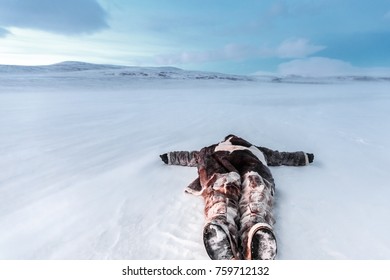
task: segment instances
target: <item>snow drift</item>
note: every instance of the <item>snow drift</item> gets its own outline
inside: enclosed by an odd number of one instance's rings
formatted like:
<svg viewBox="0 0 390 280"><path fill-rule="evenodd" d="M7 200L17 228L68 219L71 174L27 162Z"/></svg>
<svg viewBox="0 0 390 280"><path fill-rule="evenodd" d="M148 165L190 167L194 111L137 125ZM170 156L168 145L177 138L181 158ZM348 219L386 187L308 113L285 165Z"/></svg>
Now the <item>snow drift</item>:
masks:
<svg viewBox="0 0 390 280"><path fill-rule="evenodd" d="M320 79L300 77L257 77L186 71L175 68L145 68L92 65L74 62L39 68L0 66L0 259L208 259L202 243L203 201L184 193L184 189L196 176L196 169L165 166L158 155L166 151L198 149L221 140L228 133L237 134L256 144L287 151L302 150L315 153L315 163L305 168L272 167L276 185L275 230L278 241L278 259L390 259L390 226L387 221L390 192L389 183L390 133L388 129L390 99L388 77L330 77Z"/></svg>

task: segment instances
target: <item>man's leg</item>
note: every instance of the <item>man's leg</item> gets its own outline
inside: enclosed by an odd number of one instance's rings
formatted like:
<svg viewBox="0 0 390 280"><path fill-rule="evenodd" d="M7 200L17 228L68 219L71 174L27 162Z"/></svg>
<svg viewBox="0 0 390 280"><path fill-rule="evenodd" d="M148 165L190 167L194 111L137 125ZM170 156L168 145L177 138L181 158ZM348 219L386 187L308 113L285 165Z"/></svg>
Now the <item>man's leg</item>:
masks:
<svg viewBox="0 0 390 280"><path fill-rule="evenodd" d="M272 226L275 223L272 215L273 197L273 187L271 183L265 182L257 172L251 171L242 175L242 193L239 203L240 215L240 227L241 247L244 259L274 259L276 255L276 240Z"/></svg>
<svg viewBox="0 0 390 280"><path fill-rule="evenodd" d="M237 225L239 221L238 212L238 202L240 193L241 183L239 174L235 172L229 172L231 173L219 174L215 174L211 180L210 178L210 184L203 194L205 201L205 207L206 223L204 228L203 237L205 247L207 252L211 259L223 260L230 259L241 259L241 255L238 246L238 232Z"/></svg>

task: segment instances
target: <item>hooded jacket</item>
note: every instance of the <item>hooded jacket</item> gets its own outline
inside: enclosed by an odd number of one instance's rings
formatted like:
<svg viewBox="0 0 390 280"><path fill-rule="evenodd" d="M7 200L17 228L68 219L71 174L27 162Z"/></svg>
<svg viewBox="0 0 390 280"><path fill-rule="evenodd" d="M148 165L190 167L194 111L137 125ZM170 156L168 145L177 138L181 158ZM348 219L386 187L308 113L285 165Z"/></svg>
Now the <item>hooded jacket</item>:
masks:
<svg viewBox="0 0 390 280"><path fill-rule="evenodd" d="M210 237L209 231L203 233L206 249L210 257L214 259L253 259L252 238L256 230L263 228L267 229L274 238L272 226L275 222L272 214L273 198L275 191L274 179L268 166L278 166L282 165L293 166L304 166L313 161L314 156L301 151L297 152L281 152L254 145L243 139L234 135L227 135L223 141L204 148L198 151L178 151L170 152L160 156L166 164L195 167L198 169L198 177L186 188L186 192L204 197L205 205L206 227L211 224L222 229L228 237L230 245L222 246L211 246ZM276 244L273 252L270 253L270 258L274 258L276 253Z"/></svg>
<svg viewBox="0 0 390 280"><path fill-rule="evenodd" d="M167 164L194 167L198 167L198 176L186 189L186 191L195 195L201 195L203 191L207 188L207 182L217 173L225 173L234 171L240 174L251 171L257 171L262 178L266 181L273 191L275 190L275 185L273 177L268 166L279 166L283 165L290 166L304 166L313 161L313 155L301 151L297 152L281 152L263 147L253 145L247 141L234 135L228 135L222 142L203 148L199 151L176 151L167 153L167 160L163 161Z"/></svg>

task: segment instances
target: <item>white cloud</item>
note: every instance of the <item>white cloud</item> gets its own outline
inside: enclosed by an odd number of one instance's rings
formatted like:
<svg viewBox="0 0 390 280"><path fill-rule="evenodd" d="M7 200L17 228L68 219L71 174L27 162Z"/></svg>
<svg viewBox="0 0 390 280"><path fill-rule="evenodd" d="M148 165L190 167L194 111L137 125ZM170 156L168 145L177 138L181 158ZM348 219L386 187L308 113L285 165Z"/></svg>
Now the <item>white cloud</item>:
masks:
<svg viewBox="0 0 390 280"><path fill-rule="evenodd" d="M276 50L275 54L277 57L284 58L303 58L318 52L326 48L325 46L311 44L309 40L304 38L298 38L296 39L292 39L286 40L279 45Z"/></svg>
<svg viewBox="0 0 390 280"><path fill-rule="evenodd" d="M7 35L11 33L6 29L0 27L0 38L3 37L7 36Z"/></svg>
<svg viewBox="0 0 390 280"><path fill-rule="evenodd" d="M105 11L96 0L33 0L21 0L17 1L13 0L0 0L0 26L5 27L15 27L41 30L51 32L69 35L87 33L92 33L102 29L108 27L106 20L107 15Z"/></svg>
<svg viewBox="0 0 390 280"><path fill-rule="evenodd" d="M155 60L157 64L162 65L177 65L191 63L200 63L208 61L213 61L218 60L217 57L210 52L193 52L183 51L183 52L168 54L163 54L155 56Z"/></svg>
<svg viewBox="0 0 390 280"><path fill-rule="evenodd" d="M8 31L13 35L1 40L0 45L0 64L37 65L41 65L54 63L66 60L77 60L94 63L101 63L125 65L138 65L143 63L149 65L151 64L151 56L155 49L141 48L142 45L131 44L131 40L118 43L120 35L116 37L104 32L82 38L82 43L78 36L69 37L58 34L54 34L42 31L17 28L12 28Z"/></svg>
<svg viewBox="0 0 390 280"><path fill-rule="evenodd" d="M214 61L231 60L238 61L253 57L258 53L258 49L250 45L240 44L228 44L223 47L224 48L212 50L198 51L184 51L176 53L170 54L160 55L156 56L156 62L161 65L171 65L193 63L213 62Z"/></svg>
<svg viewBox="0 0 390 280"><path fill-rule="evenodd" d="M227 60L240 61L253 58L269 58L273 57L282 58L304 58L326 48L325 46L311 44L308 39L300 38L287 40L276 47L272 48L268 47L259 47L247 44L228 44L219 49L200 51L184 51L176 53L159 55L156 56L156 63L163 65L171 65L191 63L198 63Z"/></svg>
<svg viewBox="0 0 390 280"><path fill-rule="evenodd" d="M356 67L349 63L341 60L333 59L322 57L313 57L309 58L301 59L292 60L292 61L280 64L278 68L278 74L285 75L291 75L314 76L328 76L351 75L371 75L386 76L390 75L390 68L368 68Z"/></svg>

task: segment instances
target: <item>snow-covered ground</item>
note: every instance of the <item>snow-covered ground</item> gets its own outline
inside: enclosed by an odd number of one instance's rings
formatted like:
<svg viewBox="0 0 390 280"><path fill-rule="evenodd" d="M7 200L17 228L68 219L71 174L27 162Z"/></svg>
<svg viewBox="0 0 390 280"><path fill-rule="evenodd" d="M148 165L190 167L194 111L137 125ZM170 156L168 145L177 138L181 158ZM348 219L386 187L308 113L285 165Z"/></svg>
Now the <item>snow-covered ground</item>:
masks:
<svg viewBox="0 0 390 280"><path fill-rule="evenodd" d="M285 151L302 150L315 153L315 163L306 167L272 167L277 187L275 213L278 244L278 259L390 259L390 225L388 217L390 210L390 129L390 83L387 78L345 77L310 79L299 77L250 77L186 71L174 68L133 68L67 63L48 68L0 66L0 259L209 259L202 245L203 200L184 193L184 189L196 176L196 169L163 165L158 154L173 150L193 150L220 141L227 134L234 133L258 145Z"/></svg>

